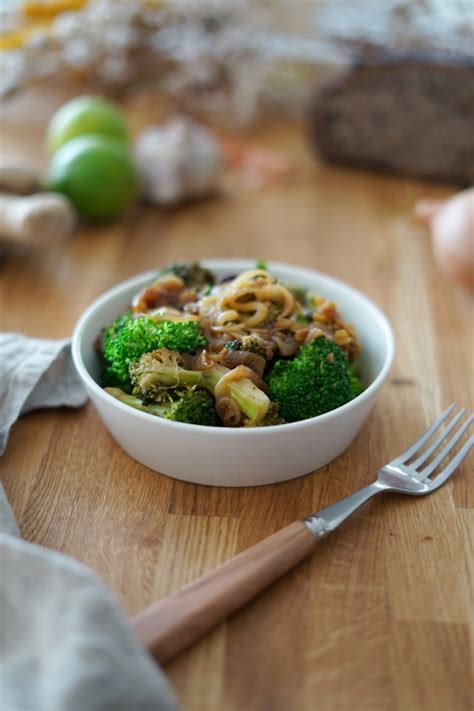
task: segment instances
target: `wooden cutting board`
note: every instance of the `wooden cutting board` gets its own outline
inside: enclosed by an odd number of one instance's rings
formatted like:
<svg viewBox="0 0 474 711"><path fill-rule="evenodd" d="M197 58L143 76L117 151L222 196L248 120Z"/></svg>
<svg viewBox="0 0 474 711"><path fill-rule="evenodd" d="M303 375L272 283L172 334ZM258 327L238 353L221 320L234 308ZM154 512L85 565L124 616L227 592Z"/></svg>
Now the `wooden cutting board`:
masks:
<svg viewBox="0 0 474 711"><path fill-rule="evenodd" d="M90 404L80 411L53 410L28 414L15 427L0 466L2 480L25 538L76 557L99 573L114 591L126 611L131 614L284 525L367 484L379 466L407 445L450 401L473 406L473 303L469 296L435 270L427 236L410 221L414 200L426 195L443 197L454 189L320 165L309 154L303 129L299 126L276 123L257 130L244 140L276 150L292 159L297 167L291 179L257 191L233 188L220 198L169 213L140 207L115 225L82 229L70 242L50 252L29 257L2 259L0 270L1 330L19 330L35 336L62 337L69 335L79 314L100 292L119 280L168 261L215 257L257 257L291 262L329 272L363 290L383 308L392 320L398 343L396 364L371 417L348 452L322 470L287 483L254 489L224 489L195 486L161 476L132 461L115 444ZM184 709L214 711L466 711L470 710L469 609L473 490L471 457L446 487L427 499L383 498L366 506L333 536L323 542L314 555L233 618L166 668ZM43 165L42 135L46 121L63 96L41 90L15 97L2 109L1 150L19 153ZM161 116L153 97L131 96L123 103L135 129Z"/></svg>

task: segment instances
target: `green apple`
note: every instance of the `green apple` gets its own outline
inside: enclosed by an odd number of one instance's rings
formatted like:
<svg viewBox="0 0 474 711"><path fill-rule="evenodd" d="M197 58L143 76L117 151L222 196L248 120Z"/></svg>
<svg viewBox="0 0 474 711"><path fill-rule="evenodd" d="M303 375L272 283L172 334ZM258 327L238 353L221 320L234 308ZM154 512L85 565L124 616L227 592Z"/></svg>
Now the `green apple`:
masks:
<svg viewBox="0 0 474 711"><path fill-rule="evenodd" d="M126 123L120 110L112 103L100 97L90 96L80 96L64 104L53 116L48 126L46 140L48 151L51 155L68 141L77 136L87 134L102 134L119 140L127 144L129 139Z"/></svg>
<svg viewBox="0 0 474 711"><path fill-rule="evenodd" d="M91 134L73 138L62 146L51 158L48 174L48 189L61 193L70 198L80 215L90 220L107 220L118 216L129 207L137 193L137 177L133 161L126 145L116 139L102 135Z"/></svg>

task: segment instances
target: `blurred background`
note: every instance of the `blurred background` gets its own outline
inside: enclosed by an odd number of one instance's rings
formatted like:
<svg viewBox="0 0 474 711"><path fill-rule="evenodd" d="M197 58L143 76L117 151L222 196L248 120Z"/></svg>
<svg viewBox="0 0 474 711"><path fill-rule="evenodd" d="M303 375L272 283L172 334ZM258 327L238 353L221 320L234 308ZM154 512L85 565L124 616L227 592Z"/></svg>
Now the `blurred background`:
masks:
<svg viewBox="0 0 474 711"><path fill-rule="evenodd" d="M473 57L473 5L471 0L357 0L348 4L341 0L299 0L289 3L284 0L136 0L47 0L32 2L21 0L1 0L2 64L0 92L3 97L20 90L33 80L42 78L65 79L96 90L121 93L132 87L145 86L171 94L187 106L222 117L238 125L247 125L261 117L264 109L300 115L315 84L361 56L377 52L436 52L438 56L463 55Z"/></svg>
<svg viewBox="0 0 474 711"><path fill-rule="evenodd" d="M46 77L65 78L91 88L118 92L144 85L167 92L201 112L219 113L239 125L247 125L261 117L263 109L297 113L301 112L314 85L361 55L378 51L435 52L440 57L455 54L473 57L473 5L471 0L356 0L349 5L341 0L258 0L139 0L132 2L125 0L2 0L0 4L2 65L0 92L3 97L19 90L33 80Z"/></svg>
<svg viewBox="0 0 474 711"><path fill-rule="evenodd" d="M338 206L346 205L353 231L365 230L354 217L369 208L374 216L382 209L384 191L396 188L398 201L391 225L409 232L415 228L433 232L433 256L447 275L473 288L472 210L474 171L474 10L472 0L358 0L348 4L342 0L169 0L37 0L0 0L0 252L9 258L40 259L53 252L70 255L72 234L80 232L82 242L117 228L115 250L123 249L126 231L131 272L171 258L240 255L301 261L288 246L288 231L301 236L305 255L317 246L312 265L349 277L339 257L353 250L345 222L338 223ZM436 227L443 200L461 190L462 234ZM413 182L391 184L383 177L391 174ZM213 225L215 237L199 227L203 220ZM363 274L351 270L351 282L364 282ZM177 231L179 237L168 243L166 236ZM91 261L99 247L89 245ZM141 238L147 251L137 249Z"/></svg>

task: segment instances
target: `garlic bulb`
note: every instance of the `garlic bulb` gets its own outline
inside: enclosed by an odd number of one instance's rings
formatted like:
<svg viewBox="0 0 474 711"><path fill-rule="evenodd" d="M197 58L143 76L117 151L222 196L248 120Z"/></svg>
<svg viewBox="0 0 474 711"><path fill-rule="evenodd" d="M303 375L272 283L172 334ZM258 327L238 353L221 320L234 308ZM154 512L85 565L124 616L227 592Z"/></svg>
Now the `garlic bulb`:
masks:
<svg viewBox="0 0 474 711"><path fill-rule="evenodd" d="M416 214L429 225L431 232L433 253L438 266L448 275L474 292L474 187L463 191L443 202L433 201L421 201L416 207Z"/></svg>
<svg viewBox="0 0 474 711"><path fill-rule="evenodd" d="M217 189L221 170L221 157L217 141L205 127L185 117L176 117L162 125L150 126L144 129L137 137L134 147L134 154L141 181L143 198L154 204L172 206L189 199L194 199L208 195Z"/></svg>

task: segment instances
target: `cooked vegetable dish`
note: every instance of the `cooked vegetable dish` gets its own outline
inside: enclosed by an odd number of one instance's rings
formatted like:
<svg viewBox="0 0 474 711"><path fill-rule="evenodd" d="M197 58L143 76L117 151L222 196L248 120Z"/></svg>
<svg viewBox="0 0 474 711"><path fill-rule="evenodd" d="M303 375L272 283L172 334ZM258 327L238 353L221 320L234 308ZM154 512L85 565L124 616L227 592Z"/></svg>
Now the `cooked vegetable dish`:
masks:
<svg viewBox="0 0 474 711"><path fill-rule="evenodd" d="M335 304L302 288L284 284L268 271L265 264L259 262L255 269L219 280L214 273L198 264L172 264L158 273L155 281L135 297L129 309L103 331L97 340L96 346L103 360L102 385L109 394L126 404L156 416L187 423L212 426L239 427L278 425L314 417L345 404L363 391L358 368L359 343L354 329L342 321Z"/></svg>

